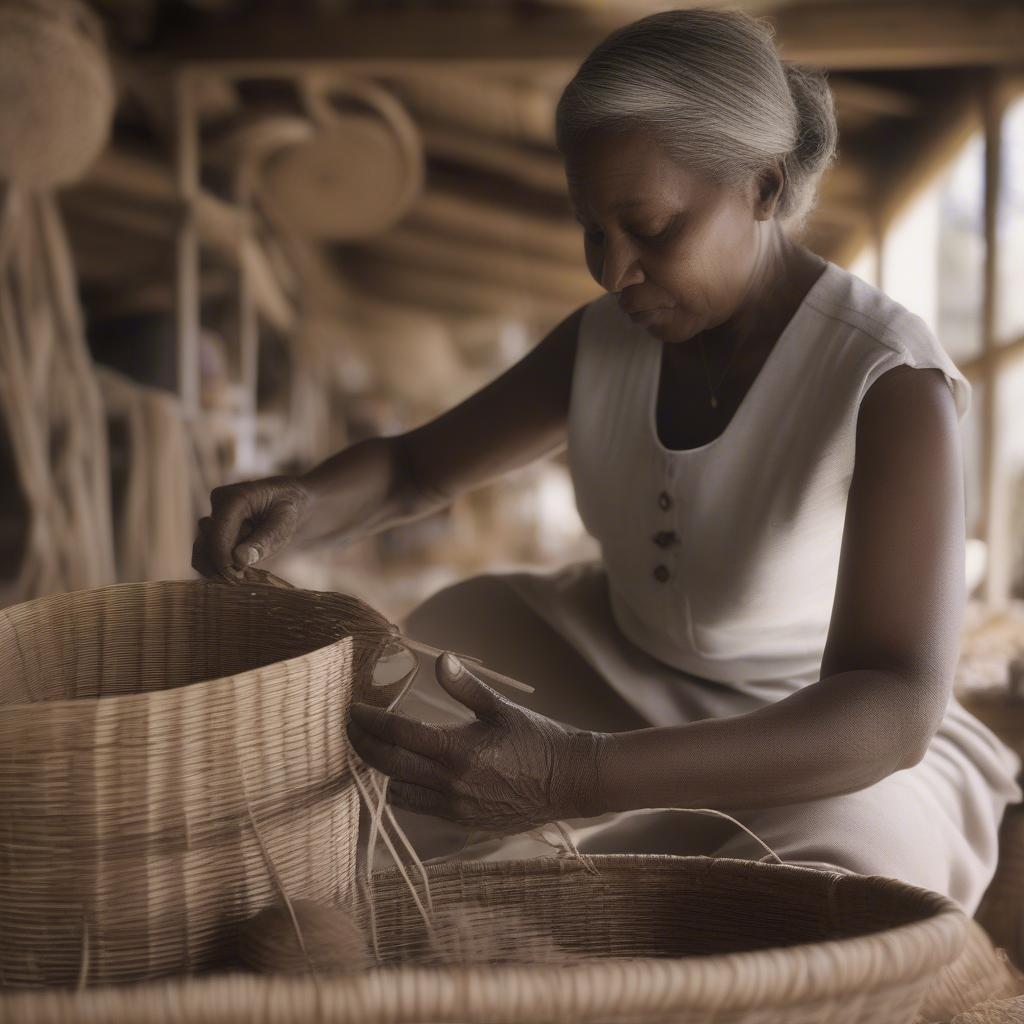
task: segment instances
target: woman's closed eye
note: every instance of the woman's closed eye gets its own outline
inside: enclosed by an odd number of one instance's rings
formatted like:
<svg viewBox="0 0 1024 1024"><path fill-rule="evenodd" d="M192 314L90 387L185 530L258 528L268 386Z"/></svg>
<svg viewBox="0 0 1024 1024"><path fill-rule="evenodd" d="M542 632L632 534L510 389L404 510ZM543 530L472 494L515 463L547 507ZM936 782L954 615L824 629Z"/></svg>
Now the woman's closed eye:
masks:
<svg viewBox="0 0 1024 1024"><path fill-rule="evenodd" d="M676 226L679 220L679 217L671 217L664 227L653 231L631 230L631 233L637 238L646 241L659 241L667 237Z"/></svg>
<svg viewBox="0 0 1024 1024"><path fill-rule="evenodd" d="M663 228L652 230L646 230L638 228L627 228L628 233L640 240L646 242L658 242L667 238L678 224L679 218L673 216ZM604 239L604 233L598 229L588 229L584 228L584 237L593 244L601 244Z"/></svg>

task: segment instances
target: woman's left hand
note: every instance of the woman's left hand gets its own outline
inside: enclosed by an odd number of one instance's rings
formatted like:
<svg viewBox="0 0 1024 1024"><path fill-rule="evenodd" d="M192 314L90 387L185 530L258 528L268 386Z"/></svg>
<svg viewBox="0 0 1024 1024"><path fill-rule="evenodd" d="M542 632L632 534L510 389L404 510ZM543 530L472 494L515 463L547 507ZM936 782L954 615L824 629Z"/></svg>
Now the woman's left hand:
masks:
<svg viewBox="0 0 1024 1024"><path fill-rule="evenodd" d="M445 653L436 660L436 678L448 693L475 713L476 721L447 725L432 725L361 703L353 703L347 730L351 745L366 763L392 777L388 789L391 804L415 812L441 817L472 827L508 834L526 831L561 818L590 817L601 813L597 771L599 749L608 734L570 728L510 701L476 677L454 657Z"/></svg>

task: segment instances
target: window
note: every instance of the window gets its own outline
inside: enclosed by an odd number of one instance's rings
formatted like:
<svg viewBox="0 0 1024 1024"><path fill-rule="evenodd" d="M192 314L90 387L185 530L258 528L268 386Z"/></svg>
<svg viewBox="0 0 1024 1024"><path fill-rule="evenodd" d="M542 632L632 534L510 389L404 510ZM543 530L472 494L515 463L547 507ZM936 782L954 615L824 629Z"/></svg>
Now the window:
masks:
<svg viewBox="0 0 1024 1024"><path fill-rule="evenodd" d="M1006 344L1024 337L1024 95L1009 105L1003 117L1001 146L1000 189L997 211L998 263L996 322L995 330L997 343ZM1019 390L1015 396L1019 399Z"/></svg>
<svg viewBox="0 0 1024 1024"><path fill-rule="evenodd" d="M924 319L956 363L965 362L981 353L984 256L983 188L984 176L984 138L980 132L971 136L949 168L915 198L887 229L883 245L883 289L893 298Z"/></svg>

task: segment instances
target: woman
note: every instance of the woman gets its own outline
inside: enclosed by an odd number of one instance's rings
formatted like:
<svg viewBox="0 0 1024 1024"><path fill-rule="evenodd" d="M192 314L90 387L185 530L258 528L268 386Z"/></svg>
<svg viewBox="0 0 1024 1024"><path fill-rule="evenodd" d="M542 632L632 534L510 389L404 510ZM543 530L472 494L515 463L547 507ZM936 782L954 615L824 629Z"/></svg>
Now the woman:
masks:
<svg viewBox="0 0 1024 1024"><path fill-rule="evenodd" d="M745 14L688 9L650 15L611 34L584 62L558 102L556 133L590 271L607 293L564 319L518 364L453 410L404 435L357 443L301 477L269 479L217 489L196 541L194 564L203 572L260 561L294 538L334 534L350 541L444 507L454 496L567 445L579 512L602 548L602 559L550 573L484 574L443 590L415 610L404 625L408 634L450 651L468 651L536 689L513 703L447 656L397 714L354 706L348 734L360 756L391 776L389 795L421 843L491 829L505 837L482 856L520 856L523 835L546 821L568 819L583 850L639 850L761 858L765 849L732 824L658 809L714 807L738 818L787 862L898 878L950 895L973 914L996 867L998 826L1006 804L1022 799L1017 756L951 698L964 606L964 483L958 424L970 405L970 386L919 317L796 241L837 142L832 102L824 77L781 65L768 27Z"/></svg>

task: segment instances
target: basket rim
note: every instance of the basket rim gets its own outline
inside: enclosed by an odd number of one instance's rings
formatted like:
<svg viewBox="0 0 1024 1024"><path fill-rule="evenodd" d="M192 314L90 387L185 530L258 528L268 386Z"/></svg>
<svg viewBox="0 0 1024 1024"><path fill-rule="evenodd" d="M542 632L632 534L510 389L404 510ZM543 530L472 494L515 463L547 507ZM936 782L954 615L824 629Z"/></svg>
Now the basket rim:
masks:
<svg viewBox="0 0 1024 1024"><path fill-rule="evenodd" d="M691 973L696 965L718 960L733 965L732 985L747 971L762 981L768 976L777 995L799 984L804 998L861 991L866 981L882 979L884 984L907 982L940 968L957 956L967 942L968 916L951 897L889 876L827 872L804 865L755 861L749 859L693 855L630 853L622 854L587 854L588 859L611 871L620 873L641 867L646 871L674 871L697 865L708 871L831 875L831 886L881 889L913 898L930 914L922 919L862 935L797 944L769 949L680 957L631 957L631 961L685 964ZM556 874L586 871L583 865L570 856L548 855L538 857L496 861L450 860L424 865L430 879L457 875L486 876L519 872ZM813 984L819 976L812 963L815 950L831 953L833 965L842 963L844 983L841 989L831 986L827 991ZM910 943L924 948L930 936L937 940L926 945L934 948L911 974L894 969L900 962L900 948ZM551 968L560 971L582 971L589 968L601 969L616 962L612 957L594 962L572 963ZM792 981L777 969L780 952L801 961ZM396 866L373 871L374 882L398 882L401 876ZM543 970L543 966L493 965L484 970L514 973L519 970ZM400 966L375 970L414 970L428 972L447 968ZM712 1000L698 1008L715 1008L720 1004ZM760 991L755 997L762 1002L766 994ZM875 953L888 946L883 957ZM459 970L472 971L480 968L468 967Z"/></svg>
<svg viewBox="0 0 1024 1024"><path fill-rule="evenodd" d="M6 720L31 712L38 714L45 709L65 712L79 708L91 714L101 707L130 706L132 702L173 700L221 684L245 681L250 684L265 681L258 678L271 670L289 675L299 662L314 656L324 658L344 645L354 648L354 635L348 633L327 644L313 648L303 653L240 672L203 679L170 688L142 692L112 693L90 698L77 697L54 700L25 701L1 705L3 714L0 719ZM44 596L0 609L0 619L5 620L17 631L18 627L11 615L15 611L87 594L104 594L116 591L153 592L164 588L190 589L220 586L230 589L258 589L280 595L315 595L329 599L333 592L292 588L284 590L258 583L230 584L204 579L190 580L144 581L114 584L102 587L86 588ZM7 732L0 723L0 738ZM349 653L354 657L354 649Z"/></svg>
<svg viewBox="0 0 1024 1024"><path fill-rule="evenodd" d="M880 993L920 983L957 957L967 941L968 917L950 897L884 876L847 875L835 871L833 884L864 885L863 878L911 894L936 912L926 919L868 935L767 949L680 957L595 958L578 964L407 965L376 966L354 974L314 978L285 975L257 975L236 970L214 975L185 975L72 991L0 989L0 1005L12 1013L37 1006L39 1019L59 1019L61 1013L84 1012L92 1001L122 999L123 1007L105 1006L109 1011L141 1013L138 1019L165 1022L187 1019L201 1010L211 1022L220 1017L211 1000L219 997L225 1018L259 1020L271 1003L292 1006L297 1021L308 1006L311 1019L347 1021L463 1021L500 1006L507 1021L553 1020L574 1012L580 1020L600 1019L603 1004L628 992L630 1016L686 1010L694 1012L806 1006L864 993L867 984ZM770 871L823 873L803 865L762 864L741 859L659 854L593 854L591 858L614 870L642 866L666 871L699 862L712 868L755 864ZM427 870L472 865L471 874L500 874L511 865L561 873L575 863L554 855L516 861L452 862L427 866ZM375 877L398 872L391 868L374 873Z"/></svg>

